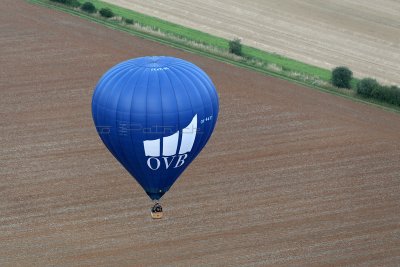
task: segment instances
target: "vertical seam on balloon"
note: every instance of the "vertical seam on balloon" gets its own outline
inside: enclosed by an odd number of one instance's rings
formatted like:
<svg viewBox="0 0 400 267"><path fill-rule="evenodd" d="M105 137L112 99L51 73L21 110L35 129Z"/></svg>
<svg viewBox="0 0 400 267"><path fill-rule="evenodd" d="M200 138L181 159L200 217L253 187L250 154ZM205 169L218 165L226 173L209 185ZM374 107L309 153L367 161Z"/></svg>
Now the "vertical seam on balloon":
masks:
<svg viewBox="0 0 400 267"><path fill-rule="evenodd" d="M196 76L192 74L183 68L182 69L174 68L177 70L182 73L185 73L186 76L190 76L193 78L195 78L204 86L203 80ZM201 148L205 146L206 142L207 141L204 141L209 139L207 138L202 141L203 142L198 142L198 144L196 147L196 149L191 150L193 151L197 151L198 148ZM194 86L194 87L200 96L203 106L202 105L204 115L206 116L205 111L205 107L202 97L201 99L201 95L196 86ZM214 113L214 112L212 104L211 97L207 91L207 94L211 103L211 111L213 115ZM192 161L190 161L191 163L194 159L196 155L197 156L199 153L201 151L198 151L198 153L193 153ZM209 136L211 133L211 129L206 133L204 133L204 135ZM185 91L187 92L186 88L185 86ZM193 110L193 105L192 107L192 112ZM188 80L191 82L189 78Z"/></svg>
<svg viewBox="0 0 400 267"><path fill-rule="evenodd" d="M104 143L107 143L109 147L107 147L114 156L116 155L116 151L112 143L110 138L105 138L107 142ZM119 71L116 71L115 75L113 75L112 79L117 78L115 77L121 73L121 70L117 70ZM104 121L104 119L108 116L105 116L105 112L103 112L102 121ZM109 89L114 91L115 87L115 83L113 86ZM109 81L105 83L107 86L110 81ZM103 109L106 108L107 105L106 104L104 108L103 106ZM127 67L122 70L124 70L128 68L128 65ZM106 102L108 103L109 101L107 100ZM110 132L109 134L111 134Z"/></svg>
<svg viewBox="0 0 400 267"><path fill-rule="evenodd" d="M151 70L147 78L147 83L145 87L146 92L146 96L145 103L146 106L145 111L146 109L145 116L145 129L147 129L148 125L148 94L149 90L148 89L149 83L151 72ZM149 184L151 189L153 189L153 183L152 179L149 179L147 180ZM147 137L146 138L147 140Z"/></svg>
<svg viewBox="0 0 400 267"><path fill-rule="evenodd" d="M189 92L188 94L187 89L185 84L182 80L177 74L176 76L177 80L179 80L182 85L187 96L188 97L192 113L191 117L193 117L194 112L192 104L190 99ZM182 73L183 72L176 68L175 69L172 65L170 68L174 69ZM182 139L183 137L183 128L182 130ZM179 150L177 153L179 154ZM197 127L196 130L197 132ZM180 146L179 149L180 151Z"/></svg>
<svg viewBox="0 0 400 267"><path fill-rule="evenodd" d="M176 77L181 83L182 84L186 94L187 94L191 108L192 112L192 116L190 117L193 117L193 113L194 113L193 107L190 99L189 92L188 94L187 89L185 84L182 80L177 74ZM182 71L178 70L180 69L175 68L172 66L170 67L181 72L182 74Z"/></svg>
<svg viewBox="0 0 400 267"><path fill-rule="evenodd" d="M192 117L194 113L193 107L191 102L190 97L185 84L177 74L176 76L177 80L179 80L183 86L184 89L188 97L192 112ZM181 166L184 168L181 173L182 174L185 169L189 166L189 163L193 161L195 157L192 156L190 161L188 161L190 162L184 165L186 166ZM172 65L170 68L174 69L182 73L183 72L176 68L175 69ZM179 176L175 178L174 182L176 181ZM196 153L192 153L193 156ZM197 132L197 127L196 130ZM179 155L179 150L178 153ZM183 135L183 132L182 133Z"/></svg>
<svg viewBox="0 0 400 267"><path fill-rule="evenodd" d="M118 131L117 125L115 120L115 125L113 126L117 127L115 129L116 133L115 134L117 138L115 139L117 139L114 145L110 139L110 144L117 155L121 155L123 157L121 158L119 157L117 158L118 160L126 163L125 158L123 155L122 151L118 152L119 150L116 149L119 144L119 139L117 131ZM119 99L122 90L120 90L116 103L115 109L112 110L115 112L115 119L117 116ZM128 69L128 73L123 74L119 79L120 80L128 76L129 72L129 70ZM119 82L117 82L112 86L113 92L115 87L118 91L118 89L117 85L119 85ZM108 100L107 102L109 102Z"/></svg>
<svg viewBox="0 0 400 267"><path fill-rule="evenodd" d="M195 77L202 80L207 90L206 89L208 96L209 94L209 99L213 99L212 98L208 89L208 85L207 87L206 84L209 84L214 86L211 87L215 87L212 82L208 75L198 67L195 65L191 63L183 63L182 66L185 66L194 67L193 70L200 75ZM218 102L218 96L216 92L216 90L212 90L214 95L214 97L215 95Z"/></svg>
<svg viewBox="0 0 400 267"><path fill-rule="evenodd" d="M212 98L213 100L213 98L210 93L208 87L209 86L212 88L214 88L214 90L211 90L216 92L215 87L208 79L204 79L207 77L205 73L203 72L197 72L203 75L201 75L202 79L201 82L202 82L204 87L205 87L207 94L208 94L212 112L213 120L215 123L210 127L206 138L203 140L202 147L206 147L205 146L210 138L216 124L217 120L217 116L216 111L214 108ZM218 104L218 98L216 95L217 102Z"/></svg>
<svg viewBox="0 0 400 267"><path fill-rule="evenodd" d="M171 81L171 79L169 75L169 72L165 72L166 74L166 76L169 82L175 97L175 100L177 109L178 123L178 127L177 127L179 135L178 137L177 152L178 154L178 147L180 147L182 139L182 131L180 130L181 128L180 115L180 111L178 101L176 95L175 89ZM163 186L165 189L165 183L164 181Z"/></svg>
<svg viewBox="0 0 400 267"><path fill-rule="evenodd" d="M197 92L200 96L200 99L202 103L203 114L205 115L205 107L203 99L202 100L201 95L197 89L197 87L188 77L188 73L191 74L186 69L182 68L183 69L178 68L174 68L181 73L185 74L186 77L193 87ZM197 149L198 145L197 146L192 148L192 151L197 151ZM193 107L191 104L192 112L192 116L194 112ZM189 94L188 94L185 86L185 90L188 95L189 100L190 99ZM199 125L198 123L196 130L197 131L199 127ZM192 161L194 158L195 157L192 157ZM179 65L182 66L183 66L183 64ZM196 153L192 153L193 155ZM198 143L199 145L199 142L197 142Z"/></svg>
<svg viewBox="0 0 400 267"><path fill-rule="evenodd" d="M212 116L216 115L215 114L215 111L212 102L212 98L208 91L207 86L205 83L204 74L200 72L196 72L201 75L200 77L192 75L199 80L199 82L204 88L208 97L208 101L210 105ZM207 133L204 133L206 137L202 141L198 146L202 149L207 143L213 131L213 127L208 127L208 129ZM213 121L216 121L216 117L215 120L213 117Z"/></svg>
<svg viewBox="0 0 400 267"><path fill-rule="evenodd" d="M196 67L192 69L197 72L201 76L202 80L204 80L209 84L213 84L210 77L202 70L197 66L195 64L189 63L185 63L181 65L184 65L192 67ZM207 92L210 97L211 100L212 98L212 96L211 98L210 93L208 89ZM212 90L215 92L216 96L219 96L216 94L216 90ZM196 78L199 78L197 75ZM218 97L215 98L218 100ZM203 84L207 84L205 83L203 82ZM204 78L206 79L203 79ZM207 89L207 86L206 87Z"/></svg>
<svg viewBox="0 0 400 267"><path fill-rule="evenodd" d="M133 101L136 90L136 88L139 82L139 80L137 80L134 87L133 86L133 91L131 101L131 105L129 113L129 124L132 125L132 121L131 119L132 115L132 111ZM142 167L142 165L137 156L136 150L136 146L134 144L132 140L132 135L130 135L130 137L132 148L134 148L135 153L132 154L135 155L136 160L140 169L140 172L144 175L145 173ZM148 180L146 179L142 180L145 182L147 188L149 187ZM143 71L142 76L144 72L145 74L146 69L145 68L140 69ZM135 177L135 179L139 179L139 177ZM143 188L145 191L147 193L145 188ZM141 183L138 180L139 184ZM140 176L142 176L141 174Z"/></svg>
<svg viewBox="0 0 400 267"><path fill-rule="evenodd" d="M192 147L192 155L191 160L187 162L184 166L181 167L182 169L180 173L181 174L182 174L199 153L199 151L196 153L194 149ZM185 91L188 97L191 107L192 113L192 117L194 113L194 112L192 103L190 99L190 97L185 84L179 76L174 74L177 79L182 84ZM182 70L178 68L172 66L169 68L174 69L178 72L182 73ZM180 176L174 178L176 179L172 182L174 183L177 179ZM197 127L196 130L197 132Z"/></svg>
<svg viewBox="0 0 400 267"><path fill-rule="evenodd" d="M133 76L137 73L139 69L137 67L129 76L122 87L122 88L119 94L116 107L115 122L117 125L118 113L118 108L120 103L120 99L124 88L126 91L126 86L129 81L131 80L132 76ZM118 135L118 138L117 138L120 151L121 151L121 155L123 156L124 160L127 164L130 171L129 162L130 162L127 156L124 151L123 146L122 146L120 141L120 137ZM131 71L130 69L128 73Z"/></svg>
<svg viewBox="0 0 400 267"><path fill-rule="evenodd" d="M100 78L100 80L96 86L97 89L99 86L105 82L106 84L107 84L111 77L112 80L118 73L119 73L121 69L116 67L118 66L122 67L124 69L128 68L130 66L125 66L128 65L128 62L124 62L115 66L109 71ZM95 91L92 99L92 103L95 96L96 96L96 99L101 97L104 93L104 89L100 91L102 92L96 93L96 91ZM104 81L105 79L107 75L107 81L106 82ZM108 76L112 76L109 78ZM102 86L103 88L105 87L103 86ZM97 111L96 112L97 114Z"/></svg>
<svg viewBox="0 0 400 267"><path fill-rule="evenodd" d="M163 130L162 136L160 139L160 156L163 156L164 153L163 149L164 137L163 139L164 133L164 119L163 117L164 113L163 108L162 93L162 89L160 83L160 78L158 72L156 72L157 75L159 88L160 92L161 110L161 121L162 119L161 127ZM161 180L162 182L162 176L164 173L164 171L162 171L162 173L161 171L158 178L160 182ZM160 184L159 182L158 184ZM158 189L159 191L159 188Z"/></svg>
<svg viewBox="0 0 400 267"><path fill-rule="evenodd" d="M209 132L210 133L206 139L204 141L203 147L205 146L210 138L212 133L214 129L218 118L218 114L217 113L219 104L218 95L215 89L215 87L211 80L205 72L198 68L196 68L196 72L200 74L203 82L204 87L205 87L211 103L212 112L213 118L215 115L214 121L215 123L210 127ZM210 91L209 88L213 89L211 91L215 98L217 102L217 109L214 109L213 103L212 99L214 98L210 95Z"/></svg>
<svg viewBox="0 0 400 267"><path fill-rule="evenodd" d="M101 98L104 93L105 89L104 90L105 86L102 86L101 92L100 92L97 94L96 95L97 88L105 82L106 86L108 83L108 81L104 81L106 74L102 76L101 80L96 86L95 92L92 99L92 107L93 105L93 104L95 96L96 96L96 100ZM114 68L112 73L111 73L106 76L113 76L109 78L113 79L119 72L120 71L116 68ZM99 111L100 105L98 104L96 104L96 123L99 119ZM102 108L104 109L105 107L103 106ZM92 108L92 112L93 114L93 110ZM108 78L107 80L109 80Z"/></svg>

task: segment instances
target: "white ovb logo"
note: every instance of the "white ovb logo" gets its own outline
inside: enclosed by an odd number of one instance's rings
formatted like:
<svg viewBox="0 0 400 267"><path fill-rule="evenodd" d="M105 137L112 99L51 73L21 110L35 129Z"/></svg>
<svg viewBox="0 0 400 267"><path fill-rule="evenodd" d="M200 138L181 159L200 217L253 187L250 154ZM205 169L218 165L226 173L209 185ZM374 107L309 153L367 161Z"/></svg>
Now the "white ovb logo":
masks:
<svg viewBox="0 0 400 267"><path fill-rule="evenodd" d="M151 140L147 140L143 141L145 155L149 157L147 161L148 167L152 170L158 170L163 162L165 166L165 170L171 167L176 168L181 167L184 163L187 157L187 153L191 151L196 137L197 129L197 113L193 118L189 125L184 128L181 132L182 136L180 147L178 152L178 142L180 131L178 131L171 135L162 138L162 157L160 152L161 148L161 143L160 139Z"/></svg>

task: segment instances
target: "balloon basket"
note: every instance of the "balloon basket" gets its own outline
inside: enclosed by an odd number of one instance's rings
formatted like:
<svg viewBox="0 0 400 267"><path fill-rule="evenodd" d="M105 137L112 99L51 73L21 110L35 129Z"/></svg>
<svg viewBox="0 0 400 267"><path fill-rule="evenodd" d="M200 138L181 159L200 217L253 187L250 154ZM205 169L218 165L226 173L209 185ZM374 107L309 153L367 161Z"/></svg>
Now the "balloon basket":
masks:
<svg viewBox="0 0 400 267"><path fill-rule="evenodd" d="M151 215L152 219L161 219L163 216L162 206L158 203L155 203L151 210Z"/></svg>

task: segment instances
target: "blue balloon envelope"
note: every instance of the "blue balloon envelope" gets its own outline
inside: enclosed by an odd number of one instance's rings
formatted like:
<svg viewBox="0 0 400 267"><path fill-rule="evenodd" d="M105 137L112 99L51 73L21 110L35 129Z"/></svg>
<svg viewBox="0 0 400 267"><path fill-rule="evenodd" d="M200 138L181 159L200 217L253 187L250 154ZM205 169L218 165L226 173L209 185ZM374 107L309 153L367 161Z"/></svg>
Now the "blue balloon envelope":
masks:
<svg viewBox="0 0 400 267"><path fill-rule="evenodd" d="M94 123L101 139L112 154L139 183L152 200L158 200L166 193L177 179L195 158L206 144L212 133L217 120L219 108L218 95L212 82L205 72L195 65L187 61L171 57L142 57L123 62L115 66L105 73L99 81L95 89L92 101L92 112Z"/></svg>

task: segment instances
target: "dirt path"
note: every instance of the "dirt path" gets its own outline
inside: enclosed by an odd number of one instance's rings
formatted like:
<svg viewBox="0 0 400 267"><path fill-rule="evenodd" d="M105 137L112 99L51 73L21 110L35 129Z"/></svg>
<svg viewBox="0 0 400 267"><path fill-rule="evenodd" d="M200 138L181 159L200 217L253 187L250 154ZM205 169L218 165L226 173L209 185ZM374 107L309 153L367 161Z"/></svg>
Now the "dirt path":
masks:
<svg viewBox="0 0 400 267"><path fill-rule="evenodd" d="M341 65L349 66L358 77L375 77L384 82L400 84L400 2L395 0L383 0L379 1L371 0L305 0L301 1L285 0L206 0L202 1L186 0L165 0L161 1L153 0L144 1L138 0L104 0L112 3L183 25L216 35L230 39L237 37L243 38L243 42L250 45L264 50L273 52L328 69Z"/></svg>
<svg viewBox="0 0 400 267"><path fill-rule="evenodd" d="M239 266L291 265L308 266L315 264L344 264L394 266L400 264L400 116L366 105L360 104L177 50L111 30L69 15L28 4L23 1L0 1L1 14L0 21L0 148L0 266L150 266L228 265ZM221 107L220 119L213 137L201 155L193 163L163 200L167 218L152 222L149 214L150 202L145 194L106 150L96 134L91 118L90 104L93 87L102 73L119 61L134 57L154 54L174 55L192 61L204 69L213 79L220 93Z"/></svg>

